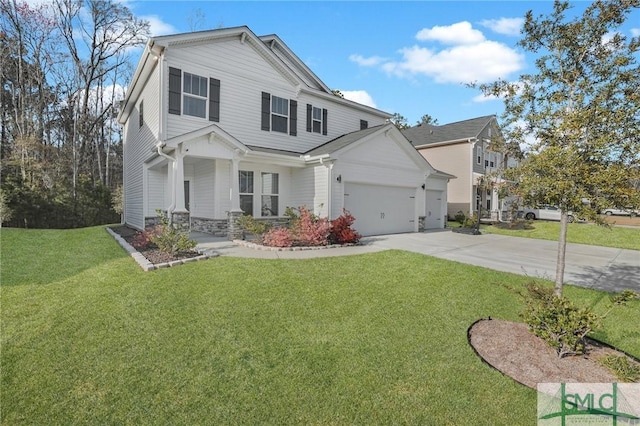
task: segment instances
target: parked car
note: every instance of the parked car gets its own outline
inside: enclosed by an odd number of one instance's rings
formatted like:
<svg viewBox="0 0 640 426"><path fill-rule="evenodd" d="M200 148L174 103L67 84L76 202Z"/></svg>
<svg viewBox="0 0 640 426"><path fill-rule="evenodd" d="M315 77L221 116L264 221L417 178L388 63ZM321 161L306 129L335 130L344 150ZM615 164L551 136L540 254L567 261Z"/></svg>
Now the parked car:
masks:
<svg viewBox="0 0 640 426"><path fill-rule="evenodd" d="M544 220L561 221L561 212L559 208L555 206L549 205L543 205L538 208L525 208L519 211L519 216L523 217L528 220L535 220L537 219ZM575 218L570 211L568 217L568 222L574 222Z"/></svg>
<svg viewBox="0 0 640 426"><path fill-rule="evenodd" d="M610 208L603 209L600 214L604 214L608 216L615 215L625 216L629 216L634 217L640 214L640 211L634 209L630 207L625 207L624 209Z"/></svg>

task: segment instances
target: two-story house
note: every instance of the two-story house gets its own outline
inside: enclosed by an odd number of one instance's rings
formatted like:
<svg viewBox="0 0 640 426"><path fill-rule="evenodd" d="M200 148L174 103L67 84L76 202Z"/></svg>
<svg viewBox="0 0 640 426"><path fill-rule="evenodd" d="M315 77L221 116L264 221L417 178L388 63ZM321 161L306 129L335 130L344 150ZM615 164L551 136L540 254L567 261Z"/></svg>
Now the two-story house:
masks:
<svg viewBox="0 0 640 426"><path fill-rule="evenodd" d="M422 229L443 227L446 210L447 182L452 176L434 169L389 120L390 114L337 96L275 35L258 37L248 27L231 28L156 37L148 39L117 119L124 127L124 222L140 230L155 221L158 208L194 230L237 238L236 220L243 212L268 221L282 218L287 206L306 206L319 216L334 219L346 209L356 217L355 228L364 235L418 231Z"/></svg>
<svg viewBox="0 0 640 426"><path fill-rule="evenodd" d="M403 130L404 134L421 154L436 168L456 176L448 185L448 198L447 215L452 218L459 212L469 215L481 210L483 215L489 214L494 220L508 210L505 204L508 200L499 198L499 176L492 179L493 185L484 187L479 184L487 173L495 172L514 165L514 160L499 152L491 151L494 142L502 137L495 115L489 115L443 125L419 125Z"/></svg>

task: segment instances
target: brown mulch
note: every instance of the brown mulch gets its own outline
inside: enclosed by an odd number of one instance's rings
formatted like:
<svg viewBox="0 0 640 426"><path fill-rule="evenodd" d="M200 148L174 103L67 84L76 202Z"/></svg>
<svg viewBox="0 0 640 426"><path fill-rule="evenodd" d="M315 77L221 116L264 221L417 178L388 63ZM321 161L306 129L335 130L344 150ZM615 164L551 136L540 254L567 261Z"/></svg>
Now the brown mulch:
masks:
<svg viewBox="0 0 640 426"><path fill-rule="evenodd" d="M159 249L154 245L152 244L146 247L135 247L148 261L155 265L170 262L177 260L195 257L201 255L197 251L193 250L178 253L174 256ZM118 234L131 245L136 235L141 232L135 229L125 225L119 225L110 227L111 230Z"/></svg>
<svg viewBox="0 0 640 426"><path fill-rule="evenodd" d="M485 319L477 322L469 330L469 342L482 359L502 373L527 386L536 389L538 383L608 383L621 381L608 369L598 362L599 358L609 354L622 355L626 354L593 340L588 339L586 355L558 357L554 349L549 346L546 342L529 331L526 324L493 319ZM630 362L640 366L640 362L628 356Z"/></svg>

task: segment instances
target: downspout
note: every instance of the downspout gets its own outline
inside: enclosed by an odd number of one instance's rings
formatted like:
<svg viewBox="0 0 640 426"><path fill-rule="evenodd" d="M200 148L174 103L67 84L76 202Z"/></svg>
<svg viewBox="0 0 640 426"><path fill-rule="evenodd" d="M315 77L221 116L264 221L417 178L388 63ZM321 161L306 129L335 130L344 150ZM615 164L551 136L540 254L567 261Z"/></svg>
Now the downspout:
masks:
<svg viewBox="0 0 640 426"><path fill-rule="evenodd" d="M176 179L175 172L176 174L175 165L175 159L167 154L163 151L164 143L160 142L156 145L158 155L170 161L171 163L173 179L171 184L174 185L176 184ZM176 201L175 197L176 192L174 187L171 193L171 203L168 208L167 212L169 217L171 217L171 215L175 209Z"/></svg>
<svg viewBox="0 0 640 426"><path fill-rule="evenodd" d="M470 208L469 215L472 216L477 202L477 194L474 190L474 178L473 180L474 173L475 151L476 145L478 140L474 138L473 142L471 137L467 140L471 144L470 163Z"/></svg>

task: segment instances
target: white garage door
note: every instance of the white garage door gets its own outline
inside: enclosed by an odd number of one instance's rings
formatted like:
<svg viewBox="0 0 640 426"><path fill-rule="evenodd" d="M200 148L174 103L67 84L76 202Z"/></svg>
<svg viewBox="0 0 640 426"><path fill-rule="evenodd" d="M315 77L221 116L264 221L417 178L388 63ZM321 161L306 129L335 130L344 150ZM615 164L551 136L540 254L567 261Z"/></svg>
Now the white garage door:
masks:
<svg viewBox="0 0 640 426"><path fill-rule="evenodd" d="M443 204L444 192L437 190L426 190L426 204L425 229L435 229L444 228Z"/></svg>
<svg viewBox="0 0 640 426"><path fill-rule="evenodd" d="M345 183L344 206L356 219L353 226L363 236L410 232L415 232L415 188L386 186L350 183Z"/></svg>

